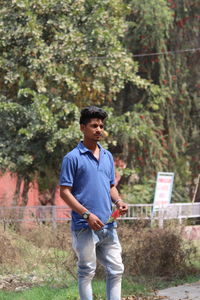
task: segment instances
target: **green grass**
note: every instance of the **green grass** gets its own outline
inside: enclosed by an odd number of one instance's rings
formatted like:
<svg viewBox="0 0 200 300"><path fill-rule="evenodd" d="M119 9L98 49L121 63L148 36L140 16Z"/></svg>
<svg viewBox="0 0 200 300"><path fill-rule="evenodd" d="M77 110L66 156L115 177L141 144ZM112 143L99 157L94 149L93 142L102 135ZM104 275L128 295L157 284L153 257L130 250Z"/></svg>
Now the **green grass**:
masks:
<svg viewBox="0 0 200 300"><path fill-rule="evenodd" d="M0 291L0 299L3 300L79 300L77 282L74 281L68 288L54 288L49 286L37 287L26 290L20 292ZM133 295L140 294L145 294L148 292L144 285L134 283L125 279L122 285L122 292L123 296ZM99 300L105 300L105 294L106 288L105 281L101 280L94 280L93 285L94 299Z"/></svg>
<svg viewBox="0 0 200 300"><path fill-rule="evenodd" d="M78 294L76 286L67 289L65 287L64 289L60 288L40 287L36 287L22 292L6 292L0 291L0 299L3 300L78 300Z"/></svg>

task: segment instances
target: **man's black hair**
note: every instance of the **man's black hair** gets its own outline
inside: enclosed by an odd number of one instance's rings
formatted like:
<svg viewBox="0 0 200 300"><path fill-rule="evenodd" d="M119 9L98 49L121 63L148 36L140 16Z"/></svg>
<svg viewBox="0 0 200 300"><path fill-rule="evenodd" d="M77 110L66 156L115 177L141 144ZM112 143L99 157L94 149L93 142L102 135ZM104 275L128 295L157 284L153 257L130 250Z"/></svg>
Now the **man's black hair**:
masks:
<svg viewBox="0 0 200 300"><path fill-rule="evenodd" d="M80 124L87 124L90 120L90 119L94 118L101 119L102 121L107 117L107 113L102 109L98 107L94 106L87 106L89 107L85 107L81 112L80 120Z"/></svg>

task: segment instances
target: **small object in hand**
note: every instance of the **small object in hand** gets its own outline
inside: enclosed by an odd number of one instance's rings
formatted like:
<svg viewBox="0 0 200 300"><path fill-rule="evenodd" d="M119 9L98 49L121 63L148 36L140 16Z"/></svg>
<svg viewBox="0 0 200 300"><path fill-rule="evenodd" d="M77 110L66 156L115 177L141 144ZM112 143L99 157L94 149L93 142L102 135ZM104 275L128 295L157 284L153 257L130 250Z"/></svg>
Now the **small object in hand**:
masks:
<svg viewBox="0 0 200 300"><path fill-rule="evenodd" d="M120 211L118 209L114 211L109 219L107 223L111 223L115 221L120 215Z"/></svg>

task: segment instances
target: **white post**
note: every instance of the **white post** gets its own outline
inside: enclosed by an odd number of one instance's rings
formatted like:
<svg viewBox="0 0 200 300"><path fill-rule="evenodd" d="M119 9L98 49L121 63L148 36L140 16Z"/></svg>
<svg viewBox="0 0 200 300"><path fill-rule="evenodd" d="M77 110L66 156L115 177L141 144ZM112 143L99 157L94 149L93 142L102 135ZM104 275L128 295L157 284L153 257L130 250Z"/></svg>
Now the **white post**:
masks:
<svg viewBox="0 0 200 300"><path fill-rule="evenodd" d="M54 204L52 207L52 223L54 230L57 226L56 219L56 207Z"/></svg>
<svg viewBox="0 0 200 300"><path fill-rule="evenodd" d="M164 211L162 207L160 210L159 208L158 220L158 224L160 229L162 229L164 224Z"/></svg>

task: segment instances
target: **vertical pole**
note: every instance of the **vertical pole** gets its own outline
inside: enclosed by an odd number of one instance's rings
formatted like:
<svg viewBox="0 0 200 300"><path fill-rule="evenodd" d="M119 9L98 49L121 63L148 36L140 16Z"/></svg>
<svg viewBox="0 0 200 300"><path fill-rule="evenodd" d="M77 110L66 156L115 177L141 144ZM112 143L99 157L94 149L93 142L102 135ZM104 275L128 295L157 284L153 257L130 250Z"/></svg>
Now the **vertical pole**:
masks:
<svg viewBox="0 0 200 300"><path fill-rule="evenodd" d="M163 208L160 208L159 211L158 220L159 228L162 229L164 224L164 212Z"/></svg>
<svg viewBox="0 0 200 300"><path fill-rule="evenodd" d="M54 229L56 229L57 225L56 222L56 207L54 204L52 207L52 224Z"/></svg>
<svg viewBox="0 0 200 300"><path fill-rule="evenodd" d="M178 215L179 219L179 225L183 224L182 223L182 207L180 204L179 209L179 217Z"/></svg>

